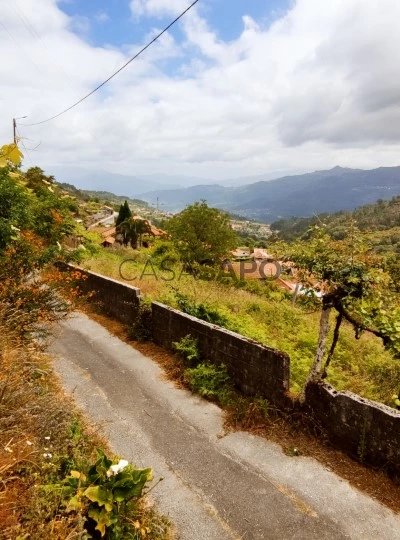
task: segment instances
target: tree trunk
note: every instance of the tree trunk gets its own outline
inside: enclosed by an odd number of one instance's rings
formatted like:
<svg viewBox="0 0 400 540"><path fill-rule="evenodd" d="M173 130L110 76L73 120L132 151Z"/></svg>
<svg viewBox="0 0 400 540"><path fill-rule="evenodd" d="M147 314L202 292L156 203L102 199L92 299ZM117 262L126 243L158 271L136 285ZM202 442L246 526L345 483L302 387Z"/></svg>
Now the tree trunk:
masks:
<svg viewBox="0 0 400 540"><path fill-rule="evenodd" d="M309 383L316 382L321 379L322 364L324 355L326 350L326 343L328 334L330 329L329 324L329 318L331 310L331 303L323 303L323 306L320 319L319 334L318 344L313 363L300 396L300 401L304 403L305 397L305 389Z"/></svg>
<svg viewBox="0 0 400 540"><path fill-rule="evenodd" d="M340 327L343 319L343 315L340 311L337 316L334 332L332 343L328 355L323 371L322 375L322 379L323 379L327 377L327 370L329 366L335 350L339 337Z"/></svg>

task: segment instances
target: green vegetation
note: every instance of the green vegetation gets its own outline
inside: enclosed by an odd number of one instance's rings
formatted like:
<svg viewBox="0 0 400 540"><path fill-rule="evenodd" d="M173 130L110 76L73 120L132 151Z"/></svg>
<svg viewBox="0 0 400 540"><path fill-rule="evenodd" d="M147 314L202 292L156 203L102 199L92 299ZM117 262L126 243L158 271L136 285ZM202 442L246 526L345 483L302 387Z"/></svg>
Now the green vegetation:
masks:
<svg viewBox="0 0 400 540"><path fill-rule="evenodd" d="M29 539L89 538L95 527L104 538L165 539L168 534L168 522L146 507L141 497L145 483L151 479L149 470L140 471L128 465L113 475L118 459L109 460L101 449L97 461L93 466L97 447L108 451L106 444L88 428L71 401L66 398L52 371L50 360L44 353L51 324L65 318L74 306L79 292L75 285L81 273L75 272L65 278L53 267L56 261L79 260L82 251L68 247L68 240L82 231L73 218L78 209L78 201L67 194L37 166L21 174L19 167L22 155L15 144L0 148L0 445L2 452L0 461L1 537Z"/></svg>
<svg viewBox="0 0 400 540"><path fill-rule="evenodd" d="M219 366L206 362L202 362L195 367L186 369L184 373L184 379L192 391L208 399L219 402L223 405L228 403L230 401L232 394L232 389L229 376L224 365Z"/></svg>
<svg viewBox="0 0 400 540"><path fill-rule="evenodd" d="M184 363L183 376L184 381L192 391L210 400L218 402L223 405L230 403L234 397L233 389L229 375L224 365L217 366L202 359L198 346L197 340L188 335L173 344L175 349Z"/></svg>
<svg viewBox="0 0 400 540"><path fill-rule="evenodd" d="M123 242L125 246L129 243L134 250L141 246L142 242L141 240L143 235L147 234L151 234L151 229L150 225L148 221L144 219L135 219L127 218L118 225L119 229L123 235Z"/></svg>
<svg viewBox="0 0 400 540"><path fill-rule="evenodd" d="M152 481L152 469L137 469L125 460L109 459L102 450L97 450L97 461L92 465L86 466L84 471L71 470L65 479L59 484L47 486L49 490L59 490L66 506L68 511L78 511L86 517L86 527L89 533L99 531L101 535L114 540L124 539L128 537L139 540L151 532L150 527L142 527L139 522L133 528L130 522L130 518L137 513L146 483Z"/></svg>
<svg viewBox="0 0 400 540"><path fill-rule="evenodd" d="M119 225L132 217L132 213L129 206L127 202L127 200L125 200L123 204L121 204L119 209L119 213L116 220L116 226L120 226Z"/></svg>
<svg viewBox="0 0 400 540"><path fill-rule="evenodd" d="M106 191L86 190L77 189L74 185L67 183L57 183L64 190L68 192L77 199L84 201L91 201L104 204L115 207L117 210L126 200L129 205L144 208L149 208L149 204L142 200L133 198L123 195L117 195L111 192Z"/></svg>
<svg viewBox="0 0 400 540"><path fill-rule="evenodd" d="M333 240L324 229L316 227L310 234L308 242L301 241L285 247L286 254L296 265L300 282L311 288L314 282L319 282L324 293L321 302L322 307L320 320L318 345L308 380L314 382L327 375L327 369L333 357L339 337L340 328L344 320L351 324L355 331L356 339L363 332L367 331L382 339L384 346L396 356L400 356L400 331L399 318L400 312L398 295L389 289L390 276L382 271L383 262L381 257L371 255L370 245L366 243L353 222L349 226L347 236L342 240ZM329 317L333 308L337 315L331 347L323 368L323 362L327 346L327 338L329 331Z"/></svg>
<svg viewBox="0 0 400 540"><path fill-rule="evenodd" d="M186 366L196 366L200 361L200 354L198 348L198 340L194 339L189 335L187 335L178 342L174 342L173 346L183 360Z"/></svg>
<svg viewBox="0 0 400 540"><path fill-rule="evenodd" d="M189 268L199 264L219 264L220 259L225 256L228 251L236 246L236 236L230 226L229 216L223 212L214 208L209 208L205 201L202 201L189 206L183 211L172 218L167 224L168 231L182 260Z"/></svg>
<svg viewBox="0 0 400 540"><path fill-rule="evenodd" d="M276 221L271 224L271 230L279 235L281 239L290 241L308 234L311 227L325 225L328 233L333 239L342 240L347 234L349 222L354 221L359 229L364 232L381 232L390 229L394 229L390 234L391 242L384 241L375 245L375 250L380 251L380 246L392 245L396 250L400 241L399 231L400 223L400 196L394 196L391 200L387 201L380 200L375 204L363 206L356 209L352 212L347 212L343 211L331 214L324 213L307 218L296 218L298 217L287 218ZM374 239L379 239L379 233ZM385 233L381 237L386 238Z"/></svg>
<svg viewBox="0 0 400 540"><path fill-rule="evenodd" d="M222 282L200 280L183 273L179 261L170 266L175 272L175 280L169 281L171 274L162 268L162 258L176 253L174 245L165 241L158 241L152 249L135 252L135 259L123 265L124 280L140 288L147 300L156 300L193 314L202 305L201 312L216 313L222 326L265 344L287 352L291 359L291 388L294 393L299 393L308 375L318 342L319 310L314 306L313 310L305 309L298 305L292 306L288 293L276 287L273 282L265 284L251 280L234 284L230 278L224 278ZM344 321L328 374L327 381L340 390L350 390L363 396L393 406L392 394L397 394L400 377L400 363L385 349L380 338L364 333L356 339L351 325ZM119 265L127 258L132 258L132 251L121 248L114 251L103 250L94 256L87 258L82 265L86 268L124 282L119 273ZM156 274L141 276L149 254ZM332 340L333 327L328 335L328 340ZM335 326L331 314L331 327Z"/></svg>

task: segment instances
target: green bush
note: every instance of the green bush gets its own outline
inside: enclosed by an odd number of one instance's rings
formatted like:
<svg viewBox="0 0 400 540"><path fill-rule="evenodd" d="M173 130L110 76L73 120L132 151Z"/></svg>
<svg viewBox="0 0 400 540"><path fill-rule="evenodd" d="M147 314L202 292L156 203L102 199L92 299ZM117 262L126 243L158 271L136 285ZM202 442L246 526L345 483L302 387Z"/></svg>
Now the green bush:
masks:
<svg viewBox="0 0 400 540"><path fill-rule="evenodd" d="M135 529L130 522L126 519L131 511L133 505L138 504L142 496L146 483L152 480L152 469L137 469L124 460L112 461L102 451L98 450L98 459L91 467L82 471L71 470L69 474L61 484L48 486L49 490L59 489L67 507L68 511L80 512L86 519L88 532L99 531L101 536L116 540L130 537L135 538Z"/></svg>
<svg viewBox="0 0 400 540"><path fill-rule="evenodd" d="M208 362L204 362L193 368L186 369L184 373L184 379L192 391L208 399L216 401L224 405L228 403L232 398L233 391L229 376L226 368L223 364L220 366L216 366Z"/></svg>
<svg viewBox="0 0 400 540"><path fill-rule="evenodd" d="M187 335L178 342L173 342L173 348L178 351L179 355L184 361L186 365L192 367L197 365L200 361L200 354L198 348L198 340L193 338L189 335Z"/></svg>
<svg viewBox="0 0 400 540"><path fill-rule="evenodd" d="M197 304L185 295L176 290L174 292L178 307L182 311L187 314L212 324L227 328L229 323L228 318L224 315L216 308L204 303Z"/></svg>

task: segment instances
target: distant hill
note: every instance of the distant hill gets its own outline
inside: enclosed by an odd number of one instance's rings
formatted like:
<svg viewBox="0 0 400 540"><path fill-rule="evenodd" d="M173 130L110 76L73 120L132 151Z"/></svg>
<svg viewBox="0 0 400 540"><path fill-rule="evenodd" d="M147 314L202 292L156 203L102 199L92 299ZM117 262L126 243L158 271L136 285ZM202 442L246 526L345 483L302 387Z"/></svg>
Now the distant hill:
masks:
<svg viewBox="0 0 400 540"><path fill-rule="evenodd" d="M59 182L67 183L75 185L78 189L102 191L112 191L120 195L127 194L131 197L137 197L139 193L146 191L152 191L162 189L173 189L185 187L198 184L209 184L210 180L198 177L194 177L166 174L130 175L122 174L101 170L90 170L83 167L65 166L54 166L48 168L45 173L54 175Z"/></svg>
<svg viewBox="0 0 400 540"><path fill-rule="evenodd" d="M335 212L341 210L351 210L358 206L374 203L377 199L387 199L400 194L400 167L384 167L372 170L365 170L336 167L330 170L285 177L267 181L262 181L238 187L226 187L217 184L193 186L185 189L163 190L142 193L138 196L147 201L159 200L165 210L178 211L193 202L204 199L211 205L252 218L270 223L282 217L297 216L310 216L324 212Z"/></svg>
<svg viewBox="0 0 400 540"><path fill-rule="evenodd" d="M393 231L394 242L400 246L400 237L399 232L395 229L400 229L400 196L393 196L389 201L379 200L374 204L359 207L350 212L344 211L330 214L324 213L307 218L295 217L281 219L271 224L271 230L279 235L283 240L292 240L304 236L311 226L324 224L327 228L328 232L336 239L341 239L348 231L348 225L350 220L354 220L357 226L361 231L379 233L389 231Z"/></svg>
<svg viewBox="0 0 400 540"><path fill-rule="evenodd" d="M83 190L77 188L73 185L68 183L57 182L59 186L73 195L79 199L84 200L98 200L103 202L107 201L111 203L118 204L123 203L125 200L132 205L144 207L149 207L148 203L142 200L132 198L126 195L117 195L111 192L107 191Z"/></svg>

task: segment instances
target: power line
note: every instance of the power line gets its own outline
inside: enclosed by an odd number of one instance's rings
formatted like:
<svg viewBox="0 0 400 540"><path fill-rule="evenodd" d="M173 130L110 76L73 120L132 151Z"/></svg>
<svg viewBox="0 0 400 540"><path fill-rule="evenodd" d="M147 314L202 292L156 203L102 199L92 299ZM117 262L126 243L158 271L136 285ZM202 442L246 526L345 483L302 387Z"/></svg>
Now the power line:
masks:
<svg viewBox="0 0 400 540"><path fill-rule="evenodd" d="M49 58L54 66L61 70L68 81L68 83L73 90L72 82L70 78L65 71L61 65L57 63L55 63L51 53L43 40L37 32L33 26L21 10L16 0L14 0L13 4L7 0L6 0L8 4L15 12L31 35L38 40L43 48L47 53Z"/></svg>
<svg viewBox="0 0 400 540"><path fill-rule="evenodd" d="M33 65L41 75L44 75L44 73L32 59L25 49L17 40L6 27L2 21L0 21L1 26L11 39L23 53L30 60Z"/></svg>
<svg viewBox="0 0 400 540"><path fill-rule="evenodd" d="M28 124L20 124L26 126L34 126L42 124L48 122L57 118L69 111L81 103L105 85L145 51L165 33L177 22L191 9L197 4L199 0L196 0L176 18L163 30L156 36L145 46L137 53L131 58L120 68L104 81L89 93L69 107L57 114L51 117L46 119L39 122Z"/></svg>
<svg viewBox="0 0 400 540"><path fill-rule="evenodd" d="M17 133L23 147L27 154L30 161L32 165L33 166L34 166L33 161L29 152L29 151L25 145L21 136L19 132L16 127L16 129Z"/></svg>

